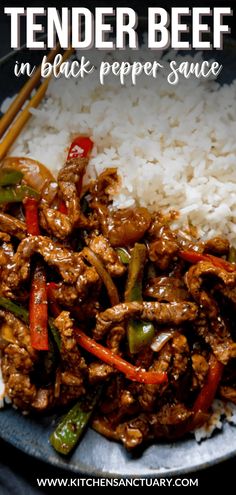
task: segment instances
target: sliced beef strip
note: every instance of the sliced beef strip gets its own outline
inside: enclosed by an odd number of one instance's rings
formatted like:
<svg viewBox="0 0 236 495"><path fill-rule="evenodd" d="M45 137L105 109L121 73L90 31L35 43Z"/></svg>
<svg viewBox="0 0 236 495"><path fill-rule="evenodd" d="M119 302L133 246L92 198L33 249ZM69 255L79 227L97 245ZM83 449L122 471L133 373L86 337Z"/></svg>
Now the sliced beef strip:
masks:
<svg viewBox="0 0 236 495"><path fill-rule="evenodd" d="M58 317L54 320L54 324L59 331L61 339L61 348L60 353L62 361L65 365L67 370L69 370L75 374L79 374L80 376L81 370L87 369L84 358L81 355L78 347L74 333L74 322L70 316L70 313L67 311L62 311Z"/></svg>
<svg viewBox="0 0 236 495"><path fill-rule="evenodd" d="M171 210L168 214L163 214L163 212L159 211L153 213L152 216L150 226L148 231L148 235L150 239L154 240L158 238L163 237L166 239L172 240L176 240L177 238L175 233L171 230L170 225L179 215L175 210Z"/></svg>
<svg viewBox="0 0 236 495"><path fill-rule="evenodd" d="M107 270L112 277L117 277L121 276L125 273L126 269L125 265L120 261L117 253L111 246L108 240L101 234L100 235L92 234L89 238L87 242L88 246L94 253L98 255Z"/></svg>
<svg viewBox="0 0 236 495"><path fill-rule="evenodd" d="M116 430L117 435L127 449L129 450L133 449L142 444L154 439L167 438L172 440L181 436L185 433L187 427L194 414L186 408L182 403L176 403L178 404L165 405L156 413L142 413L138 416L119 425Z"/></svg>
<svg viewBox="0 0 236 495"><path fill-rule="evenodd" d="M212 263L204 261L201 261L189 269L185 276L186 284L193 298L198 304L206 309L209 318L217 318L219 311L218 305L213 297L202 288L203 283L204 279L209 278L215 278L220 280L227 287L232 288L236 286L236 272L228 272L218 267L212 265Z"/></svg>
<svg viewBox="0 0 236 495"><path fill-rule="evenodd" d="M150 239L149 246L149 257L151 261L155 264L157 268L163 271L168 269L171 265L179 249L178 237L177 237L176 233L172 231L168 223L176 216L176 212L170 212L170 214L166 216L159 212L157 212L153 215L151 224L148 233Z"/></svg>
<svg viewBox="0 0 236 495"><path fill-rule="evenodd" d="M6 213L0 212L0 230L12 236L14 236L21 240L22 239L27 235L27 231L26 224L22 221Z"/></svg>
<svg viewBox="0 0 236 495"><path fill-rule="evenodd" d="M193 372L193 387L198 386L198 387L202 387L205 381L208 372L209 366L207 361L204 356L200 354L195 352L191 357L192 366Z"/></svg>
<svg viewBox="0 0 236 495"><path fill-rule="evenodd" d="M150 431L149 421L145 414L140 414L139 416L126 422L119 425L116 430L116 434L119 440L121 440L124 446L129 450L135 448L141 444L148 439Z"/></svg>
<svg viewBox="0 0 236 495"><path fill-rule="evenodd" d="M236 305L236 287L227 287L221 284L216 284L213 290L221 294L235 305Z"/></svg>
<svg viewBox="0 0 236 495"><path fill-rule="evenodd" d="M89 193L91 199L90 203L90 207L95 209L98 204L106 207L111 203L111 199L118 190L119 186L121 183L121 179L117 173L117 169L111 167L106 169L101 173L97 176L96 180L92 181L87 185L84 186L84 194ZM107 211L105 207L106 212Z"/></svg>
<svg viewBox="0 0 236 495"><path fill-rule="evenodd" d="M203 251L207 253L209 253L220 256L227 255L229 251L230 245L229 241L227 239L219 237L215 237L209 240L208 240L204 243L204 247Z"/></svg>
<svg viewBox="0 0 236 495"><path fill-rule="evenodd" d="M186 336L176 331L173 336L171 344L172 350L173 359L172 364L171 376L176 382L185 372L186 374L188 366L189 358L189 347L188 342Z"/></svg>
<svg viewBox="0 0 236 495"><path fill-rule="evenodd" d="M195 322L194 326L198 334L204 339L206 343L210 345L215 355L219 361L226 365L230 358L236 357L236 344L232 339L230 330L224 319L221 315L219 305L213 296L209 293L202 289L203 281L207 278L219 280L228 289L233 289L236 284L236 272L229 273L222 269L214 266L211 263L202 261L189 269L185 276L186 283L191 294L194 299L202 308L202 316Z"/></svg>
<svg viewBox="0 0 236 495"><path fill-rule="evenodd" d="M96 362L94 362L89 364L88 369L88 377L89 381L92 385L96 384L100 382L104 383L106 381L114 374L115 370L110 366L104 363Z"/></svg>
<svg viewBox="0 0 236 495"><path fill-rule="evenodd" d="M185 301L189 300L190 296L182 280L178 278L172 276L168 277L157 277L149 279L147 284L144 290L144 297L149 297L157 300L161 302L178 302Z"/></svg>
<svg viewBox="0 0 236 495"><path fill-rule="evenodd" d="M94 418L93 416L92 425L93 429L103 436L111 440L119 441L119 437L118 433L115 430L112 424L110 423L106 417L101 417L97 415L96 414Z"/></svg>
<svg viewBox="0 0 236 495"><path fill-rule="evenodd" d="M66 215L58 210L57 208L50 208L46 205L42 204L40 206L39 220L40 218L40 225L45 231L61 240L66 239L70 235L72 231L72 224L70 218Z"/></svg>
<svg viewBox="0 0 236 495"><path fill-rule="evenodd" d="M41 410L46 409L53 404L53 393L50 387L46 389L42 387L37 388L31 379L31 374L38 359L38 353L31 347L29 330L27 326L10 313L0 310L0 319L3 324L7 324L11 329L14 343L10 343L6 342L5 345L1 364L4 383L5 383L5 393L17 407L24 410L33 409Z"/></svg>
<svg viewBox="0 0 236 495"><path fill-rule="evenodd" d="M81 320L85 320L85 318L93 318L98 312L100 307L98 301L97 303L97 298L100 292L101 287L101 283L94 274L94 270L86 270L87 277L81 275L78 279L76 285L72 285L62 282L58 282L55 287L52 287L51 291L54 299L61 305L69 308L74 311L76 316Z"/></svg>
<svg viewBox="0 0 236 495"><path fill-rule="evenodd" d="M11 236L8 234L4 232L0 231L0 241L7 243L9 243L11 240Z"/></svg>
<svg viewBox="0 0 236 495"><path fill-rule="evenodd" d="M34 361L37 357L37 352L32 348L29 329L27 325L17 318L10 312L4 310L0 310L0 322L6 324L10 329L12 336L14 344L18 345L22 348L27 351Z"/></svg>
<svg viewBox="0 0 236 495"><path fill-rule="evenodd" d="M54 324L59 331L61 339L61 347L60 352L61 364L60 368L61 374L60 380L62 385L66 386L66 390L64 390L66 397L66 401L84 394L86 390L84 381L87 374L87 366L84 357L82 357L77 344L74 333L74 323L68 311L62 311L58 317L54 320ZM59 394L59 401L61 397L61 394ZM63 389L62 387L62 398L63 396Z"/></svg>
<svg viewBox="0 0 236 495"><path fill-rule="evenodd" d="M108 349L109 348L116 354L120 354L121 352L120 346L126 334L126 331L124 325L116 325L110 330L106 341Z"/></svg>
<svg viewBox="0 0 236 495"><path fill-rule="evenodd" d="M196 332L211 348L214 354L219 361L226 365L230 359L236 357L236 343L232 339L230 332L224 320L219 317L214 320L208 320L204 313L198 319L193 325Z"/></svg>
<svg viewBox="0 0 236 495"><path fill-rule="evenodd" d="M160 324L173 324L178 325L184 322L195 320L197 318L198 310L197 306L193 303L189 302L175 303L170 303L148 302L145 301L141 302L136 302L122 303L106 310L97 316L97 323L94 332L94 337L97 339L101 339L108 331L114 323L120 323L129 318L139 318L145 320L154 321Z"/></svg>
<svg viewBox="0 0 236 495"><path fill-rule="evenodd" d="M162 238L157 239L149 243L149 257L152 262L154 262L156 267L163 271L168 269L172 262L178 252L179 248L177 242L173 240Z"/></svg>
<svg viewBox="0 0 236 495"><path fill-rule="evenodd" d="M64 239L70 235L74 228L90 228L95 225L82 213L80 202L80 194L83 178L89 159L86 157L78 157L67 161L64 166L59 172L58 177L58 196L60 200L64 202L67 209L67 214L62 213L56 208L51 208L46 199L43 199L40 204L40 223L43 228L52 235L60 239Z"/></svg>
<svg viewBox="0 0 236 495"><path fill-rule="evenodd" d="M174 404L166 404L156 413L152 413L148 414L148 418L152 435L155 438L166 438L172 440L179 438L185 434L188 425L193 417L193 413L182 403L178 403Z"/></svg>
<svg viewBox="0 0 236 495"><path fill-rule="evenodd" d="M136 242L140 241L143 237L150 226L151 218L149 211L145 208L141 207L130 208L120 209L109 213L107 217L107 233L110 243L113 247L132 246Z"/></svg>
<svg viewBox="0 0 236 495"><path fill-rule="evenodd" d="M157 398L161 398L168 386L167 382L160 385L156 385L148 384L149 385L139 384L135 385L138 391L138 400L143 410L152 412L155 405ZM157 372L168 372L170 368L172 360L172 351L171 344L168 342L162 349L158 354L158 357L153 360L152 364L151 369Z"/></svg>
<svg viewBox="0 0 236 495"><path fill-rule="evenodd" d="M56 268L66 284L74 285L79 296L82 297L84 293L87 294L88 288L99 282L99 277L95 269L86 265L81 258L80 253L76 253L59 245L46 236L31 236L21 241L15 254L9 259L7 265L5 262L1 267L2 271L1 276L2 281L1 290L1 294L12 298L13 292L17 289L23 281L27 280L29 276L31 256L35 253L41 254L47 264Z"/></svg>

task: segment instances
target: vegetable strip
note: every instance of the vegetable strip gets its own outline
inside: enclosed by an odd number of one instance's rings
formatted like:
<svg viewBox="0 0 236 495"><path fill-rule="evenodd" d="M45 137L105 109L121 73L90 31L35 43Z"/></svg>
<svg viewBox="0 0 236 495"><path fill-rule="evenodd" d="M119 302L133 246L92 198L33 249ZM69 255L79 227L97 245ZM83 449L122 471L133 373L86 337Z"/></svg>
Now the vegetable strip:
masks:
<svg viewBox="0 0 236 495"><path fill-rule="evenodd" d="M128 265L130 261L131 256L130 255L128 251L124 248L116 248L116 251L120 260L123 264Z"/></svg>
<svg viewBox="0 0 236 495"><path fill-rule="evenodd" d="M23 176L22 172L9 168L1 168L0 171L0 186L3 186L14 185L18 183L22 180Z"/></svg>
<svg viewBox="0 0 236 495"><path fill-rule="evenodd" d="M89 137L85 136L77 136L73 141L70 147L68 155L68 160L73 159L80 157L84 157L88 156L91 151L93 146L93 142L92 141Z"/></svg>
<svg viewBox="0 0 236 495"><path fill-rule="evenodd" d="M146 252L147 250L145 245L136 243L133 248L129 265L127 282L125 294L125 301L129 302L132 301L142 301L142 288L143 274L146 257ZM155 329L153 323L131 319L128 323L127 329L129 348L131 354L137 353L146 345L151 343L155 334Z"/></svg>
<svg viewBox="0 0 236 495"><path fill-rule="evenodd" d="M209 368L207 376L206 381L198 395L193 406L193 410L195 413L200 412L207 412L211 405L215 397L216 392L224 370L224 365L217 360L213 354L212 354L210 358L209 364Z"/></svg>
<svg viewBox="0 0 236 495"><path fill-rule="evenodd" d="M37 261L32 274L31 288L30 293L29 316L31 340L31 344L34 349L41 350L49 350L48 329L47 330L48 320L47 289L46 284L46 277L44 268L41 262ZM25 210L27 230L29 235L39 235L40 233L38 218L38 204L36 200L32 198L27 198L25 201Z"/></svg>
<svg viewBox="0 0 236 495"><path fill-rule="evenodd" d="M208 254L203 254L192 250L188 250L186 251L181 251L179 252L179 256L186 261L190 262L191 263L197 263L201 261L206 261L210 262L215 266L225 270L229 272L232 272L236 270L236 266L231 263L230 262L212 255Z"/></svg>
<svg viewBox="0 0 236 495"><path fill-rule="evenodd" d="M101 387L93 391L86 394L86 397L81 397L78 401L61 420L57 426L55 430L50 437L50 442L56 451L62 454L66 455L70 453L72 449L76 446L88 423L96 405L100 397L101 391Z"/></svg>
<svg viewBox="0 0 236 495"><path fill-rule="evenodd" d="M229 252L228 257L228 261L231 263L236 263L236 250L234 246L231 246Z"/></svg>
<svg viewBox="0 0 236 495"><path fill-rule="evenodd" d="M29 313L27 309L17 303L17 304L8 299L4 297L0 297L0 307L10 312L25 323L29 325ZM58 348L60 349L60 337L58 331L54 325L53 323L53 319L49 317L49 326L51 333Z"/></svg>
<svg viewBox="0 0 236 495"><path fill-rule="evenodd" d="M40 196L39 195L36 190L27 186L23 185L15 185L17 186L7 187L0 187L0 204L11 203L21 202L27 197L37 198Z"/></svg>
<svg viewBox="0 0 236 495"><path fill-rule="evenodd" d="M82 158L88 156L88 155L91 151L93 146L93 142L92 141L89 137L85 136L77 136L73 141L70 146L67 158L67 160L72 160L77 158L80 157ZM69 213L66 204L63 202L65 201L60 201L58 207L58 209L61 213L65 214ZM77 190L79 195L81 193L82 183L78 185Z"/></svg>
<svg viewBox="0 0 236 495"><path fill-rule="evenodd" d="M10 312L27 324L29 323L29 312L23 307L11 301L4 297L0 297L0 307Z"/></svg>
<svg viewBox="0 0 236 495"><path fill-rule="evenodd" d="M24 203L25 207L25 214L27 230L28 234L33 235L39 235L40 233L39 225L38 220L38 202L33 198L26 198Z"/></svg>
<svg viewBox="0 0 236 495"><path fill-rule="evenodd" d="M76 339L79 345L102 361L114 367L119 371L125 374L128 379L141 383L152 384L160 384L167 381L167 374L163 372L146 371L142 369L136 367L129 363L119 356L113 353L107 348L98 343L83 332L77 328L75 330Z"/></svg>
<svg viewBox="0 0 236 495"><path fill-rule="evenodd" d="M93 266L94 266L102 280L107 290L110 300L112 306L119 304L119 295L116 286L113 281L110 275L104 267L101 261L97 255L89 248L85 247L81 253L88 262Z"/></svg>
<svg viewBox="0 0 236 495"><path fill-rule="evenodd" d="M125 293L125 301L127 302L138 301L142 301L142 283L144 267L146 259L146 254L147 250L145 245L143 244L136 243L132 251L131 258L129 265L128 276L126 288Z"/></svg>
<svg viewBox="0 0 236 495"><path fill-rule="evenodd" d="M54 294L54 290L57 289L57 284L54 282L51 282L47 283L47 295L50 308L52 313L54 317L57 317L60 313L61 312L60 308L55 299Z"/></svg>
<svg viewBox="0 0 236 495"><path fill-rule="evenodd" d="M30 322L31 342L33 348L39 350L49 350L47 325L48 323L47 296L45 270L40 262L37 262L33 272L30 295L29 318Z"/></svg>

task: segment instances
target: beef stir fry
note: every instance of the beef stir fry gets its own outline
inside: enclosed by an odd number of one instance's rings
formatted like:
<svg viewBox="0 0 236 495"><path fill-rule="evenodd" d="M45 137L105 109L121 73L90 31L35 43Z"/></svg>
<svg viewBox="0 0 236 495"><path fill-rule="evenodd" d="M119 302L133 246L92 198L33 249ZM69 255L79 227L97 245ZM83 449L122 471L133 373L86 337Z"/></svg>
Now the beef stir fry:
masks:
<svg viewBox="0 0 236 495"><path fill-rule="evenodd" d="M112 196L119 185L119 178L115 169L107 169L94 180L84 185L83 179L93 145L89 137L79 137L72 143L66 163L60 171L56 182L49 171L37 162L25 158L5 158L0 171L0 325L2 360L1 364L6 396L22 411L43 412L57 408L63 413L69 411L52 434L51 443L60 452L66 454L73 448L88 422L103 436L122 442L128 450L157 439L177 439L203 424L209 417L214 396L236 403L236 332L235 325L236 279L235 251L226 239L218 237L204 242L198 239L196 229L190 226L184 232L171 226L178 215L174 210L168 214L152 212L140 206L116 210L112 204Z"/></svg>

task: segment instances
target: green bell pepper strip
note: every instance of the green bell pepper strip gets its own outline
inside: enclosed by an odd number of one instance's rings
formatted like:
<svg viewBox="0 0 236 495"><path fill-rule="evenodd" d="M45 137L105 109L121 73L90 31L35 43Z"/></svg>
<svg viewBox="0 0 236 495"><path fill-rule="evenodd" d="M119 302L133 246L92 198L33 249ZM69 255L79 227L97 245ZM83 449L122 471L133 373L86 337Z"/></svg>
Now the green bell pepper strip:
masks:
<svg viewBox="0 0 236 495"><path fill-rule="evenodd" d="M128 265L130 262L131 257L128 251L124 248L116 248L116 251L118 255L119 259L123 264Z"/></svg>
<svg viewBox="0 0 236 495"><path fill-rule="evenodd" d="M143 244L136 243L132 251L129 265L127 282L126 286L125 295L125 302L139 301L143 300L142 299L142 285L144 266L145 265L147 249L145 245Z"/></svg>
<svg viewBox="0 0 236 495"><path fill-rule="evenodd" d="M59 351L60 351L61 347L61 341L59 333L53 322L53 318L49 317L48 322L50 331L53 337L54 341L56 344Z"/></svg>
<svg viewBox="0 0 236 495"><path fill-rule="evenodd" d="M27 197L33 197L37 199L39 198L39 193L34 189L30 187L23 185L17 185L19 186L5 187L1 187L0 190L0 204L10 203L21 202Z"/></svg>
<svg viewBox="0 0 236 495"><path fill-rule="evenodd" d="M23 173L17 170L9 168L3 168L1 169L0 170L0 186L16 185L17 184L21 181L24 175L23 174Z"/></svg>
<svg viewBox="0 0 236 495"><path fill-rule="evenodd" d="M74 447L75 447L84 431L97 404L100 397L102 388L100 387L86 394L86 397L81 397L77 402L61 420L50 437L50 442L56 451L65 455L69 454Z"/></svg>
<svg viewBox="0 0 236 495"><path fill-rule="evenodd" d="M0 307L10 312L27 324L29 323L29 314L27 310L23 307L11 301L4 297L0 297Z"/></svg>
<svg viewBox="0 0 236 495"><path fill-rule="evenodd" d="M125 293L125 302L136 301L142 301L142 285L144 268L146 259L147 249L145 245L136 243L133 248L129 265L127 283ZM138 353L143 347L151 343L155 334L155 329L153 324L149 322L134 320L136 319L131 319L128 323L127 330L129 349L132 354Z"/></svg>
<svg viewBox="0 0 236 495"><path fill-rule="evenodd" d="M229 252L227 260L231 263L236 263L236 250L234 246L231 246Z"/></svg>
<svg viewBox="0 0 236 495"><path fill-rule="evenodd" d="M132 354L138 353L142 348L151 343L155 335L155 329L153 324L149 322L135 320L131 320L128 324L127 331L128 335L129 349Z"/></svg>

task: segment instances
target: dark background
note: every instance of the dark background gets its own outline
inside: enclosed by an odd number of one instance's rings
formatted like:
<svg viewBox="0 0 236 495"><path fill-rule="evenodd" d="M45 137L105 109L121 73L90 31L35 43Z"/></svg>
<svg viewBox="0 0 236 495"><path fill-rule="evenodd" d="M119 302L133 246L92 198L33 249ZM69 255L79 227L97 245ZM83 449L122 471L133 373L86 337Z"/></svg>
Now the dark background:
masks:
<svg viewBox="0 0 236 495"><path fill-rule="evenodd" d="M51 493L52 488L47 489L39 489L36 485L36 479L41 477L48 478L75 478L74 474L61 470L57 469L42 462L37 461L0 440L0 495L35 495L39 493ZM10 18L2 13L5 6L41 6L45 7L52 6L77 6L79 5L93 9L94 5L99 6L128 6L134 8L139 15L146 15L147 8L151 6L157 6L167 8L174 6L210 6L214 7L223 5L230 6L236 9L236 0L232 1L216 0L212 2L207 0L197 1L161 1L157 2L153 1L145 2L129 1L98 1L96 2L89 0L81 2L68 0L63 2L57 1L47 2L42 0L24 2L18 1L13 1L1 2L0 9L0 58L10 51ZM187 474L184 478L199 477L199 487L203 489L209 485L210 489L221 488L234 490L235 482L235 475L234 471L236 464L236 457L212 468L209 468L201 472ZM0 103L11 91L11 85L6 76L6 70L3 65L1 69L0 80ZM236 28L235 16L227 19L231 26L232 37L236 38ZM22 78L20 78L19 84L22 84ZM76 488L77 492L82 488Z"/></svg>

